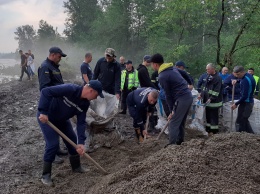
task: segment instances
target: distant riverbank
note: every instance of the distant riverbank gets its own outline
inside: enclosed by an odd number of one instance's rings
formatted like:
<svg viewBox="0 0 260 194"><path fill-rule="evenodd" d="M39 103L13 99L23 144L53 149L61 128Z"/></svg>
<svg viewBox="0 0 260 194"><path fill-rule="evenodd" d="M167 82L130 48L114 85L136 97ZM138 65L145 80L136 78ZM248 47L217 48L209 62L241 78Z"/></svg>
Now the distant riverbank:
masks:
<svg viewBox="0 0 260 194"><path fill-rule="evenodd" d="M14 59L0 59L0 70L4 68L11 67L15 66L15 65L20 63L20 62Z"/></svg>

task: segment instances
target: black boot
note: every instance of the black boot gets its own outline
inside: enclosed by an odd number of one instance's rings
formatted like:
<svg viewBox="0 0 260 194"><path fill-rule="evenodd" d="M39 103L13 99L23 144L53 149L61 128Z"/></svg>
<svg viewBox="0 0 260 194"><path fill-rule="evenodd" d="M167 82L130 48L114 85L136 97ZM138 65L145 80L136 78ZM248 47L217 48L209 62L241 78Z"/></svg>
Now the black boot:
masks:
<svg viewBox="0 0 260 194"><path fill-rule="evenodd" d="M64 159L60 158L57 154L55 157L55 161L54 159L53 163L58 164L62 164L64 161Z"/></svg>
<svg viewBox="0 0 260 194"><path fill-rule="evenodd" d="M66 150L62 150L60 147L57 152L57 155L60 156L68 155L68 151Z"/></svg>
<svg viewBox="0 0 260 194"><path fill-rule="evenodd" d="M49 186L53 186L53 183L51 179L51 175L52 163L46 162L44 162L43 167L43 171L42 175L41 180L43 184Z"/></svg>
<svg viewBox="0 0 260 194"><path fill-rule="evenodd" d="M81 167L80 160L80 156L78 155L73 155L69 157L71 166L74 173L75 172L80 173L84 173L90 170L86 169L85 169Z"/></svg>

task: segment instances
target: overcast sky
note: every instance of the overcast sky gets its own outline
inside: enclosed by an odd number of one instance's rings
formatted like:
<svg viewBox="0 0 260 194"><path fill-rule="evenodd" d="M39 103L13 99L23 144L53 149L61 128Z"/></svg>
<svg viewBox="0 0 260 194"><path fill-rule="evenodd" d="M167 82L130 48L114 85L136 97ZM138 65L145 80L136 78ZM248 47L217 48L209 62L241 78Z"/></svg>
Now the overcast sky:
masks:
<svg viewBox="0 0 260 194"><path fill-rule="evenodd" d="M63 3L64 0L0 0L0 52L14 52L18 47L18 41L14 39L16 28L23 25L33 25L34 29L37 30L39 25L39 21L42 19L46 21L55 28L58 27L58 32L62 33L65 27L64 25L66 16L64 12Z"/></svg>

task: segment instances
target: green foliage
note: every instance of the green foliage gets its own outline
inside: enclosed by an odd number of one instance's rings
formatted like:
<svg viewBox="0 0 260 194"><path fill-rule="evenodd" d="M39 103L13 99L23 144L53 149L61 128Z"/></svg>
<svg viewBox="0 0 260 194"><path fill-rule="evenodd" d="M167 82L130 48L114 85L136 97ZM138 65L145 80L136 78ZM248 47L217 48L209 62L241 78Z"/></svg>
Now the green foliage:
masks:
<svg viewBox="0 0 260 194"><path fill-rule="evenodd" d="M222 0L218 1L206 0L132 0L69 0L64 3L65 10L67 17L65 24L66 28L64 32L66 39L60 37L51 25L44 21L40 21L39 29L36 35L32 33L26 37L24 31L28 32L24 26L17 28L16 37L21 48L30 41L37 46L39 53L46 51L51 43L66 49L69 57L67 63L75 64L79 64L84 55L86 50L92 50L94 55L99 55L99 53L104 53L105 48L110 47L114 48L118 57L122 55L131 60L136 64L141 63L143 55L148 54L161 53L164 57L166 62L175 62L182 59L189 67L189 72L196 77L205 71L206 64L210 62L217 63L220 69L224 65L232 68L236 65L243 65L247 67L252 64L258 73L259 65L259 47L260 43L259 36L260 29L259 20L260 16L259 13L260 0Z"/></svg>
<svg viewBox="0 0 260 194"><path fill-rule="evenodd" d="M53 26L49 25L46 21L42 20L40 20L39 24L39 28L37 32L37 39L40 41L54 41L56 37L56 36L60 35L54 30Z"/></svg>
<svg viewBox="0 0 260 194"><path fill-rule="evenodd" d="M65 13L67 13L68 17L66 20L64 33L68 38L70 40L73 42L80 42L90 35L91 31L92 24L101 12L101 11L98 5L98 1L96 0L87 0L89 1L81 0L69 0L65 2L64 3Z"/></svg>
<svg viewBox="0 0 260 194"><path fill-rule="evenodd" d="M16 32L13 33L17 36L15 36L15 40L18 40L19 49L24 50L32 49L33 45L33 42L35 38L36 33L33 27L33 26L28 25L24 25L16 28Z"/></svg>

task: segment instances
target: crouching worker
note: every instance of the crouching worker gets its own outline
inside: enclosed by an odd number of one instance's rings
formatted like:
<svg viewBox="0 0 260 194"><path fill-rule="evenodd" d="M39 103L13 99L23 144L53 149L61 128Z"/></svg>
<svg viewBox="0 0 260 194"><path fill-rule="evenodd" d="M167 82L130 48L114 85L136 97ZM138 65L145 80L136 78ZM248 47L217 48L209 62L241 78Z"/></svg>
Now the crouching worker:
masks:
<svg viewBox="0 0 260 194"><path fill-rule="evenodd" d="M147 113L148 114L152 115L150 114L154 111L153 110L158 98L158 94L157 90L154 89L150 87L148 88L140 88L133 91L128 94L127 99L127 104L129 111L130 114L133 119L133 126L135 129L136 135L139 143L143 142L145 134L146 136L148 131L144 129L144 125L146 122Z"/></svg>
<svg viewBox="0 0 260 194"><path fill-rule="evenodd" d="M92 79L89 83L84 86L80 86L72 84L66 84L44 88L41 92L37 115L38 122L41 128L46 143L44 157L43 171L42 175L41 180L45 185L52 186L53 184L51 177L52 162L54 161L56 153L59 148L59 135L45 122L49 121L52 123L77 145L77 149L64 140L63 140L67 148L70 155L70 162L73 172L83 173L87 171L81 167L80 160L80 155L84 155L84 142L86 138L85 136L86 120L86 113L88 109L90 104L90 100L96 99L98 95L102 98L104 97L102 93L102 84L98 81ZM74 132L71 124L69 119L75 115L77 116L77 137Z"/></svg>

